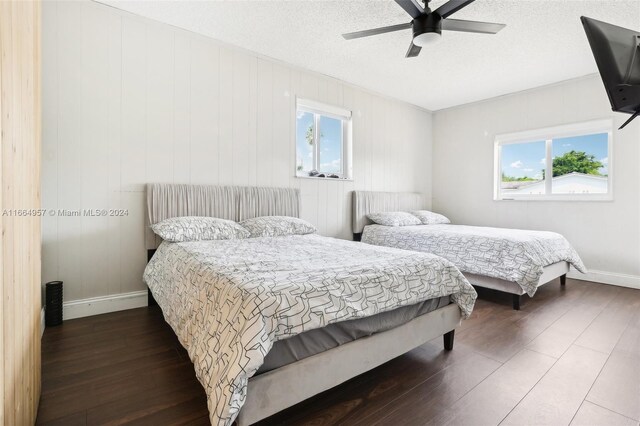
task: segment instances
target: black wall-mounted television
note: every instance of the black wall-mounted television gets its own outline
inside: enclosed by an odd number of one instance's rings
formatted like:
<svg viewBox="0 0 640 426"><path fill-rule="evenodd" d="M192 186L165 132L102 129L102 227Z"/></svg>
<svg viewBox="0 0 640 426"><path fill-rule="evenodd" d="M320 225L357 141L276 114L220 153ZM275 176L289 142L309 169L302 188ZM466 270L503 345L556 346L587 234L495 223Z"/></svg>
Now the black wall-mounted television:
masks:
<svg viewBox="0 0 640 426"><path fill-rule="evenodd" d="M608 96L612 109L617 112L633 114L620 128L624 127L640 114L640 32L635 31L582 16L581 20Z"/></svg>

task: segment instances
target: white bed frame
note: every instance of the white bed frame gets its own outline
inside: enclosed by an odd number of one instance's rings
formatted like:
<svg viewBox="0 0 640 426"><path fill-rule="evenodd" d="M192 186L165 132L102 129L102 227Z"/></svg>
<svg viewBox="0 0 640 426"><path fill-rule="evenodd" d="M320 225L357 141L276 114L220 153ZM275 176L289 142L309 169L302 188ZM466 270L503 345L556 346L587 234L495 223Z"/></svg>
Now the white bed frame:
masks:
<svg viewBox="0 0 640 426"><path fill-rule="evenodd" d="M318 354L253 377L249 379L246 401L236 420L239 426L250 425L372 369L433 339L443 335L445 350L452 350L455 329L461 322L461 312L457 304L451 304L420 316L401 326L347 343ZM299 217L299 191L295 189L209 186L164 184L147 184L148 226L170 217L191 215L218 217L237 221L264 215L283 215ZM161 241L146 226L145 233L149 260ZM149 291L149 305L156 304Z"/></svg>
<svg viewBox="0 0 640 426"><path fill-rule="evenodd" d="M513 309L518 310L520 309L521 296L525 294L524 290L518 284L514 282L486 276L469 273L463 273L472 285L479 287L487 288L508 293L512 295L512 299ZM539 279L537 286L538 287L551 282L559 278L561 286L566 286L566 275L570 267L569 263L563 261L543 267L543 273Z"/></svg>
<svg viewBox="0 0 640 426"><path fill-rule="evenodd" d="M258 421L376 367L421 345L441 335L445 335L445 349L452 349L454 329L461 323L461 313L457 305L452 304L418 317L408 323L390 330L355 340L332 349L254 377L249 380L247 398L238 418L239 426L249 425Z"/></svg>
<svg viewBox="0 0 640 426"><path fill-rule="evenodd" d="M360 241L361 235L365 226L372 223L367 217L367 214L376 212L420 210L425 208L425 200L421 194L416 193L361 191L354 191L352 203L352 228L355 241ZM526 292L515 282L509 281L487 276L468 273L463 273L472 285L508 293L512 295L513 310L520 310L521 297ZM538 282L537 287L541 286L560 278L561 287L566 285L566 275L571 266L565 261L545 266Z"/></svg>

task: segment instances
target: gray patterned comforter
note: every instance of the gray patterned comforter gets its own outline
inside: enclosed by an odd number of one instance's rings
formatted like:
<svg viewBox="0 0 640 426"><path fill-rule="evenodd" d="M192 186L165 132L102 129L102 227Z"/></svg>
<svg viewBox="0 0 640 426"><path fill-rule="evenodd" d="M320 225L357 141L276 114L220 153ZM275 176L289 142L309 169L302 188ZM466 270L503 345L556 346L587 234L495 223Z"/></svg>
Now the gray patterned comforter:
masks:
<svg viewBox="0 0 640 426"><path fill-rule="evenodd" d="M443 257L454 263L463 272L478 274L515 282L531 297L536 293L538 282L544 267L562 261L570 262L578 271L585 273L586 269L576 251L562 235L551 232L443 224L397 227L369 225L364 228L361 241L370 244L430 253Z"/></svg>
<svg viewBox="0 0 640 426"><path fill-rule="evenodd" d="M466 318L471 312L476 298L474 289L455 266L444 258L422 253L413 253L312 235L254 238L247 239L177 243L163 242L145 269L144 279L194 364L197 376L207 392L211 423L230 426L245 401L248 380L260 366L275 341L336 322L372 315L429 299L450 295Z"/></svg>

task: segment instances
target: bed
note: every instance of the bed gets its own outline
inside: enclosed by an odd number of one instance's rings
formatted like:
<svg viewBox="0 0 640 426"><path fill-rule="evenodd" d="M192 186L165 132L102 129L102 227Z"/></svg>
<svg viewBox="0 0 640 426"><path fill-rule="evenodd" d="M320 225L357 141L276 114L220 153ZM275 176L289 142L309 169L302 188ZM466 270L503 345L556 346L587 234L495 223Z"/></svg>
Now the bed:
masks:
<svg viewBox="0 0 640 426"><path fill-rule="evenodd" d="M376 245L430 253L443 257L456 264L472 285L512 294L513 309L520 310L521 295L533 296L539 287L559 278L561 286L565 286L567 273L572 265L580 272L587 272L580 258L566 239L559 234L550 232L444 224L407 226L384 226L375 224L366 217L369 213L420 210L426 206L422 194L361 191L354 191L353 196L352 213L354 240Z"/></svg>
<svg viewBox="0 0 640 426"><path fill-rule="evenodd" d="M193 362L197 376L207 394L212 424L229 425L236 419L240 425L251 424L354 377L439 336L443 336L445 349L452 349L455 328L472 310L476 295L470 284L453 264L437 256L419 253L408 256L404 251L323 237L315 234L177 243L163 242L147 230L147 246L150 258L144 276L150 292L150 304L157 303ZM269 215L299 216L299 192L294 189L151 184L147 186L148 222L152 224L176 216L207 216L238 220Z"/></svg>

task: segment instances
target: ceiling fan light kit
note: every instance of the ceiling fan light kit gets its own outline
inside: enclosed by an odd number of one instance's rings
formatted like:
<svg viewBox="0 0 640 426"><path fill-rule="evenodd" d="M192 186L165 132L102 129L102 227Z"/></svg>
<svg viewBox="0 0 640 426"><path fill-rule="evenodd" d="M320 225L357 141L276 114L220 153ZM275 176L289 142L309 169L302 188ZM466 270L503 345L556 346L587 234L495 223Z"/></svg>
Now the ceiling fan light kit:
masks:
<svg viewBox="0 0 640 426"><path fill-rule="evenodd" d="M427 6L430 0L426 0L424 8L417 0L395 0L395 2L406 11L413 20L407 23L343 34L344 39L349 40L412 28L413 38L405 57L415 57L419 55L421 48L439 42L442 30L488 34L495 34L506 26L502 24L452 19L446 19L451 15L473 2L475 0L450 0L434 11Z"/></svg>
<svg viewBox="0 0 640 426"><path fill-rule="evenodd" d="M441 32L426 32L421 34L416 35L413 40L413 44L419 47L424 47L428 45L438 43L441 39Z"/></svg>

